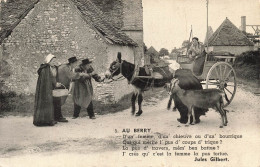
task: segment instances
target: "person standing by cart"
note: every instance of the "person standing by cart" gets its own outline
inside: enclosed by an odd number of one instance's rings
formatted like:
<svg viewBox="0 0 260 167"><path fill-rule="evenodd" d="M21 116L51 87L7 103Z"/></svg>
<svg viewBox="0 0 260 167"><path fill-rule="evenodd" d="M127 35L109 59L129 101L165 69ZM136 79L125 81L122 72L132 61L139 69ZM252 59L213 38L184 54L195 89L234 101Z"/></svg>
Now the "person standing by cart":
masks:
<svg viewBox="0 0 260 167"><path fill-rule="evenodd" d="M79 115L80 111L82 107L87 108L88 115L90 119L95 119L95 115L93 109L92 96L93 98L93 88L91 80L92 77L96 82L101 82L104 80L97 74L96 73L91 65L92 61L91 62L88 58L83 60L82 61L78 68L75 68L75 72L78 72L87 74L87 76L84 76L79 79L74 81L74 85L73 88L72 93L74 104L74 112L73 119L76 119Z"/></svg>
<svg viewBox="0 0 260 167"><path fill-rule="evenodd" d="M198 76L202 74L203 67L205 59L205 57L206 53L204 48L200 43L198 38L197 37L193 37L192 40L192 44L189 50L188 51L189 58L193 61L194 61L193 66L193 73Z"/></svg>

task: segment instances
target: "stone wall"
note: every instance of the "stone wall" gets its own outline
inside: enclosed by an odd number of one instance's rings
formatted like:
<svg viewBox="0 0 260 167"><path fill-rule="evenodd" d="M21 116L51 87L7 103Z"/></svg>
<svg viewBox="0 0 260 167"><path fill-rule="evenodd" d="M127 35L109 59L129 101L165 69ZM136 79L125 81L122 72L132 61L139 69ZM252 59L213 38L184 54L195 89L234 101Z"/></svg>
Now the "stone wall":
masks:
<svg viewBox="0 0 260 167"><path fill-rule="evenodd" d="M98 73L105 72L105 67L107 66L106 53L107 44L84 22L73 6L66 0L41 0L30 12L13 31L11 35L3 42L3 58L11 69L11 77L6 78L5 82L8 90L12 90L18 93L25 93L27 94L34 93L37 79L37 70L47 54L51 53L57 56L58 63L67 63L67 59L72 56L75 56L84 58L88 57L94 59L94 66Z"/></svg>
<svg viewBox="0 0 260 167"><path fill-rule="evenodd" d="M139 63L137 64L142 65L144 64L142 60L144 59L143 46L143 13L142 0L90 0L94 3L99 7L105 15L109 21L111 21L114 26L122 30L131 38L136 42L137 42L139 46L136 50L135 59L135 63Z"/></svg>
<svg viewBox="0 0 260 167"><path fill-rule="evenodd" d="M122 97L127 94L131 93L133 91L132 86L128 84L127 79L126 79L121 80L120 78L120 81L116 81L109 83L111 84L102 83L96 84L98 83L93 82L94 85L98 85L96 86L94 86L96 94L95 98L105 103L117 102ZM129 62L134 63L135 55L134 49L131 47L123 47L115 45L113 46L108 47L107 52L107 58L108 62L106 70L107 69L108 69L111 63L117 59L117 53L120 52L121 52L122 56L122 60L125 60ZM115 78L116 78L121 76L121 73L119 76L115 76Z"/></svg>
<svg viewBox="0 0 260 167"><path fill-rule="evenodd" d="M0 46L0 62L2 60L3 56L3 48L1 44Z"/></svg>
<svg viewBox="0 0 260 167"><path fill-rule="evenodd" d="M138 43L138 47L135 48L135 64L138 64L142 66L144 64L143 60L144 58L143 43L143 32L141 31L123 31L136 42Z"/></svg>
<svg viewBox="0 0 260 167"><path fill-rule="evenodd" d="M139 47L137 48L136 49L135 60L135 64L143 65L144 63L142 60L144 59L143 44L143 13L142 0L124 0L123 3L124 6L123 11L123 17L124 25L122 29L128 36L138 43Z"/></svg>
<svg viewBox="0 0 260 167"><path fill-rule="evenodd" d="M5 84L2 88L6 91L14 91L19 94L34 94L38 75L37 74L37 70L47 54L51 53L56 55L59 64L67 63L67 59L70 57L75 56L79 58L89 58L93 59L93 65L97 73L100 74L104 73L108 68L112 61L116 60L117 52L121 52L123 56L123 59L133 63L135 58L135 53L132 47L113 45L104 42L89 26L81 17L76 8L66 0L41 0L35 7L21 22L13 31L11 35L6 39L4 41L0 48L2 51L1 68L3 67L8 70L3 77L4 77ZM125 80L108 84L93 82L94 90L95 94L94 99L109 103L117 101L123 96L133 91Z"/></svg>
<svg viewBox="0 0 260 167"><path fill-rule="evenodd" d="M122 29L123 30L131 30L138 31L136 30L143 31L143 13L142 0L123 0L123 6L124 4L123 13L123 17L124 25Z"/></svg>

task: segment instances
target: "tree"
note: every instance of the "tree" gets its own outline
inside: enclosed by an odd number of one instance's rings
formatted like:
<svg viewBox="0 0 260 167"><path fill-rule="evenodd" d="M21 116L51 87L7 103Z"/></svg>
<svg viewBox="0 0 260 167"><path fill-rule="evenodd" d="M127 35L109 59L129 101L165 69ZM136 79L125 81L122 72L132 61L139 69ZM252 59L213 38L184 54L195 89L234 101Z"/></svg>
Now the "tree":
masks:
<svg viewBox="0 0 260 167"><path fill-rule="evenodd" d="M175 46L173 50L172 48L171 54L178 52L177 48Z"/></svg>
<svg viewBox="0 0 260 167"><path fill-rule="evenodd" d="M191 42L189 42L189 40L184 40L182 44L183 49L184 48L188 48L187 47L189 48L191 46Z"/></svg>
<svg viewBox="0 0 260 167"><path fill-rule="evenodd" d="M160 49L159 54L160 58L162 56L169 55L169 51L166 49L165 48L161 48L161 51Z"/></svg>
<svg viewBox="0 0 260 167"><path fill-rule="evenodd" d="M144 54L146 54L148 50L146 45L145 44L144 42L143 44L143 48Z"/></svg>

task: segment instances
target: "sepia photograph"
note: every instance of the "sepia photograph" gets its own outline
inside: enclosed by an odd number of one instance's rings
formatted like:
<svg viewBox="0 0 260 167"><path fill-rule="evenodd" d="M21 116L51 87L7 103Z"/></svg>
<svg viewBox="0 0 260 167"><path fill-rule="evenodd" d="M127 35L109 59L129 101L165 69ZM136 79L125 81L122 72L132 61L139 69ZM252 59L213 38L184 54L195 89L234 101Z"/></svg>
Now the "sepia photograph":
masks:
<svg viewBox="0 0 260 167"><path fill-rule="evenodd" d="M254 0L48 0L0 0L0 167L209 167L260 167L260 14L260 0Z"/></svg>

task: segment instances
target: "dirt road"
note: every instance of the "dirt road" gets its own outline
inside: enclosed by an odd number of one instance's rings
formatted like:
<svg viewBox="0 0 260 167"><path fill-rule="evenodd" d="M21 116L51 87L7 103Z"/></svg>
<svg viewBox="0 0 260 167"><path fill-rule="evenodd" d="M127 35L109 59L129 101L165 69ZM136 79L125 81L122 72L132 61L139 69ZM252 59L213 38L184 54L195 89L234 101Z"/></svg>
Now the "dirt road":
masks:
<svg viewBox="0 0 260 167"><path fill-rule="evenodd" d="M188 127L178 124L177 119L180 113L166 110L168 98L161 101L145 102L143 109L144 111L143 115L139 117L135 117L130 114L130 109L117 113L99 116L98 114L96 120L91 120L86 117L73 120L70 117L68 123L59 123L52 127L35 127L32 123L32 117L14 117L12 116L0 118L0 167L26 167L31 166L35 167L58 166L62 167L99 166L210 166L260 166L260 147L260 97L238 88L237 93L231 105L227 106L229 111L228 116L229 123L227 127L220 129L220 115L211 109L205 116L201 117L201 123ZM210 136L212 141L222 142L217 145L202 145L205 146L218 146L218 152L227 153L228 161L220 162L210 161L208 156L206 162L194 162L194 156L167 156L165 151L162 155L153 155L157 151L151 149L150 144L148 151L143 149L136 151L140 155L136 156L130 156L131 150L126 151L127 156L123 156L123 135L130 136L134 134L135 138L139 134L144 135L148 134L153 136L159 142L158 135L168 136L181 135L192 135L192 140L199 141L193 137L196 135L201 135L203 140L208 140ZM150 133L134 133L134 128L150 129ZM220 133L222 135L241 135L243 138L219 138ZM141 156L145 152L149 152L148 156ZM122 132L130 128L130 133ZM175 145L169 145L171 149ZM175 150L170 152L174 154ZM193 153L190 149L188 152ZM181 141L185 140L182 137ZM199 153L204 152L200 150Z"/></svg>

